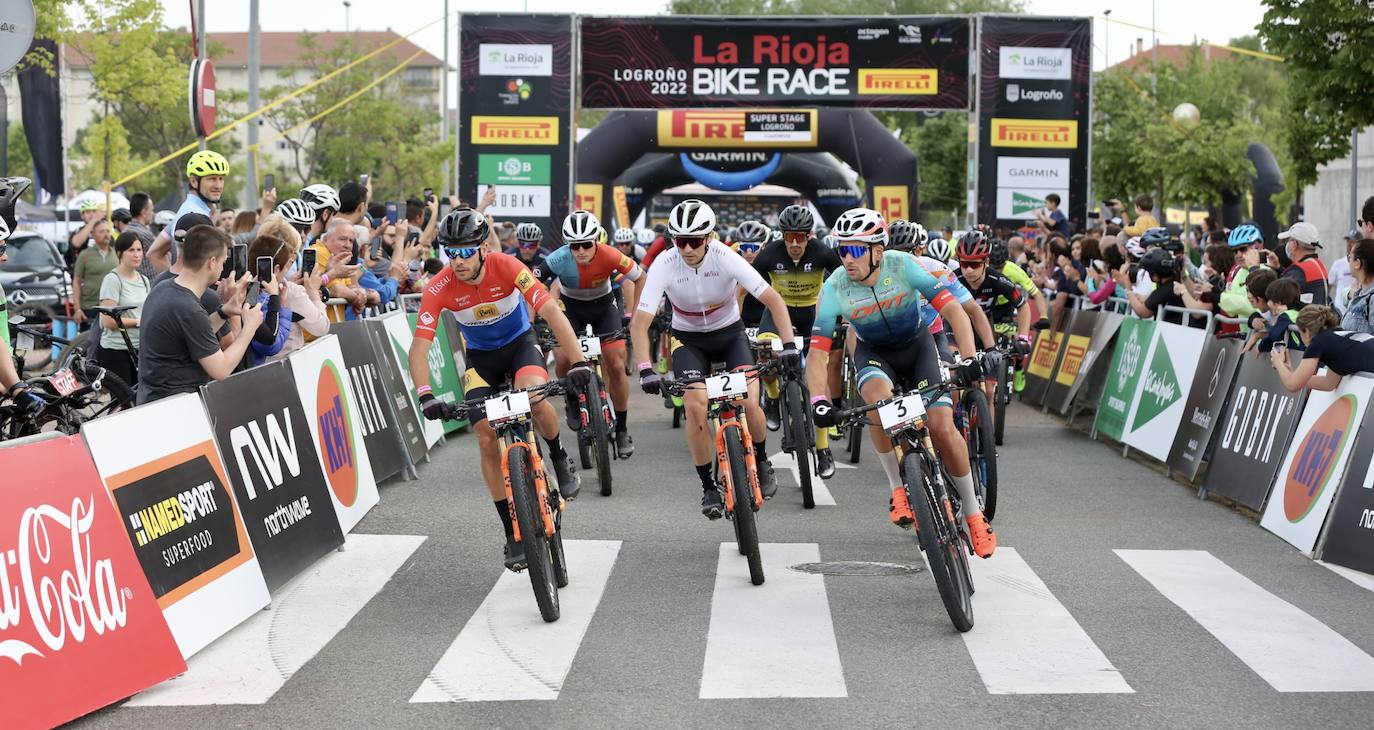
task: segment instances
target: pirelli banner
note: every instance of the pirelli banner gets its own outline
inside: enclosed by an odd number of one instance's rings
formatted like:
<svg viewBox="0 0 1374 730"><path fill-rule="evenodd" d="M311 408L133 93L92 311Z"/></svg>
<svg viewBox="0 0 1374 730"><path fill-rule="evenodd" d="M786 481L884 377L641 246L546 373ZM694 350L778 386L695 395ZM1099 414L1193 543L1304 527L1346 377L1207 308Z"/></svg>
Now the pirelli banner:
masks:
<svg viewBox="0 0 1374 730"><path fill-rule="evenodd" d="M965 16L924 17L910 16L857 18L831 17L702 17L664 16L656 17L581 17L582 106L590 108L631 108L809 106L966 110L970 107L970 75L971 19Z"/></svg>
<svg viewBox="0 0 1374 730"><path fill-rule="evenodd" d="M569 209L572 152L576 134L572 126L573 18L567 15L462 14L460 35L459 144L459 198L474 205L490 188L495 187L495 203L487 211L501 221L534 222L544 228L546 237L553 239Z"/></svg>
<svg viewBox="0 0 1374 730"><path fill-rule="evenodd" d="M1058 194L1062 209L1072 225L1081 230L1089 205L1087 200L1090 128L1091 18L1046 18L1019 16L980 16L978 39L980 76L976 105L978 125L977 166L977 220L981 223L997 223L1018 227L1033 222L1049 193Z"/></svg>

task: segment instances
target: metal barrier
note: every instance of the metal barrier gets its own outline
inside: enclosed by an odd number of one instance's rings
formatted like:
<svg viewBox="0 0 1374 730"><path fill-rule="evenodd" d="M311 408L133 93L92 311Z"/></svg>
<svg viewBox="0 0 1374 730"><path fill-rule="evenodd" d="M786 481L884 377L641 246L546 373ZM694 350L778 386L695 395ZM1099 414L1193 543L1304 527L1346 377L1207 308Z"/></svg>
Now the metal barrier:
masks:
<svg viewBox="0 0 1374 730"><path fill-rule="evenodd" d="M1158 308L1155 317L1156 321L1162 321L1166 312L1177 312L1184 316L1183 326L1193 327L1191 317L1205 317L1204 325L1200 328L1210 332L1211 330L1212 321L1216 315L1211 310L1201 310L1183 307L1178 307L1165 305Z"/></svg>

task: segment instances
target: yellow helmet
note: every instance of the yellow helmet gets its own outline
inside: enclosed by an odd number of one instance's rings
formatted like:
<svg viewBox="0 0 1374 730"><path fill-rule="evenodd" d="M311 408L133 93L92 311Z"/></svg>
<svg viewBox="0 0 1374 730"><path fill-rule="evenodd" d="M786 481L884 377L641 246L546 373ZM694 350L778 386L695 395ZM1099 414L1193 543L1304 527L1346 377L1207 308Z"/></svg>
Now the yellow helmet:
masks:
<svg viewBox="0 0 1374 730"><path fill-rule="evenodd" d="M192 155L188 161L186 170L188 175L200 177L216 175L223 176L227 175L229 169L227 160L223 156L216 152L208 150L203 150Z"/></svg>

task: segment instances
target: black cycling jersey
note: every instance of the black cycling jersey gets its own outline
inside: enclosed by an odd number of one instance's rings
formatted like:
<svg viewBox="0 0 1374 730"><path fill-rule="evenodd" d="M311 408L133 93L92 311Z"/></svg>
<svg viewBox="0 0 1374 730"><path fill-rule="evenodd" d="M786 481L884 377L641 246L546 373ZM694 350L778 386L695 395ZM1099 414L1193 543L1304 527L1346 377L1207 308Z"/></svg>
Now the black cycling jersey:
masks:
<svg viewBox="0 0 1374 730"><path fill-rule="evenodd" d="M979 287L972 286L962 272L958 276L959 280L967 289L987 315L990 322L995 324L1013 321L1017 312L1026 302L1026 298L1019 287L1000 274L988 271Z"/></svg>
<svg viewBox="0 0 1374 730"><path fill-rule="evenodd" d="M779 241L768 244L760 252L753 262L753 267L770 282L772 288L779 292L788 307L815 307L819 300L821 290L828 275L843 265L837 253L812 239L804 251L800 261L794 262L787 250L785 242Z"/></svg>
<svg viewBox="0 0 1374 730"><path fill-rule="evenodd" d="M516 258L534 274L536 279L547 286L553 281L555 275L545 263L548 253L545 249L541 248L532 260L527 261L520 254L519 249L508 249L506 253Z"/></svg>

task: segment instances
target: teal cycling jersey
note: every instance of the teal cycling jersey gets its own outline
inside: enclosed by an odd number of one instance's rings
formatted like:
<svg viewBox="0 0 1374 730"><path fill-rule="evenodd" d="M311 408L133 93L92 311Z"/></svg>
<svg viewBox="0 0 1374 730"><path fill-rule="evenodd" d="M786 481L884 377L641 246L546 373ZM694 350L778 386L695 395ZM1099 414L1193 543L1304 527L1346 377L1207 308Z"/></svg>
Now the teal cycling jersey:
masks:
<svg viewBox="0 0 1374 730"><path fill-rule="evenodd" d="M923 314L926 307L932 307L937 312L947 304L956 301L947 284L926 271L914 256L903 252L889 251L883 254L877 278L872 287L851 281L843 268L833 272L823 286L810 347L830 351L839 320L850 323L859 339L872 344L890 347L900 346L912 342L916 333L926 327Z"/></svg>

